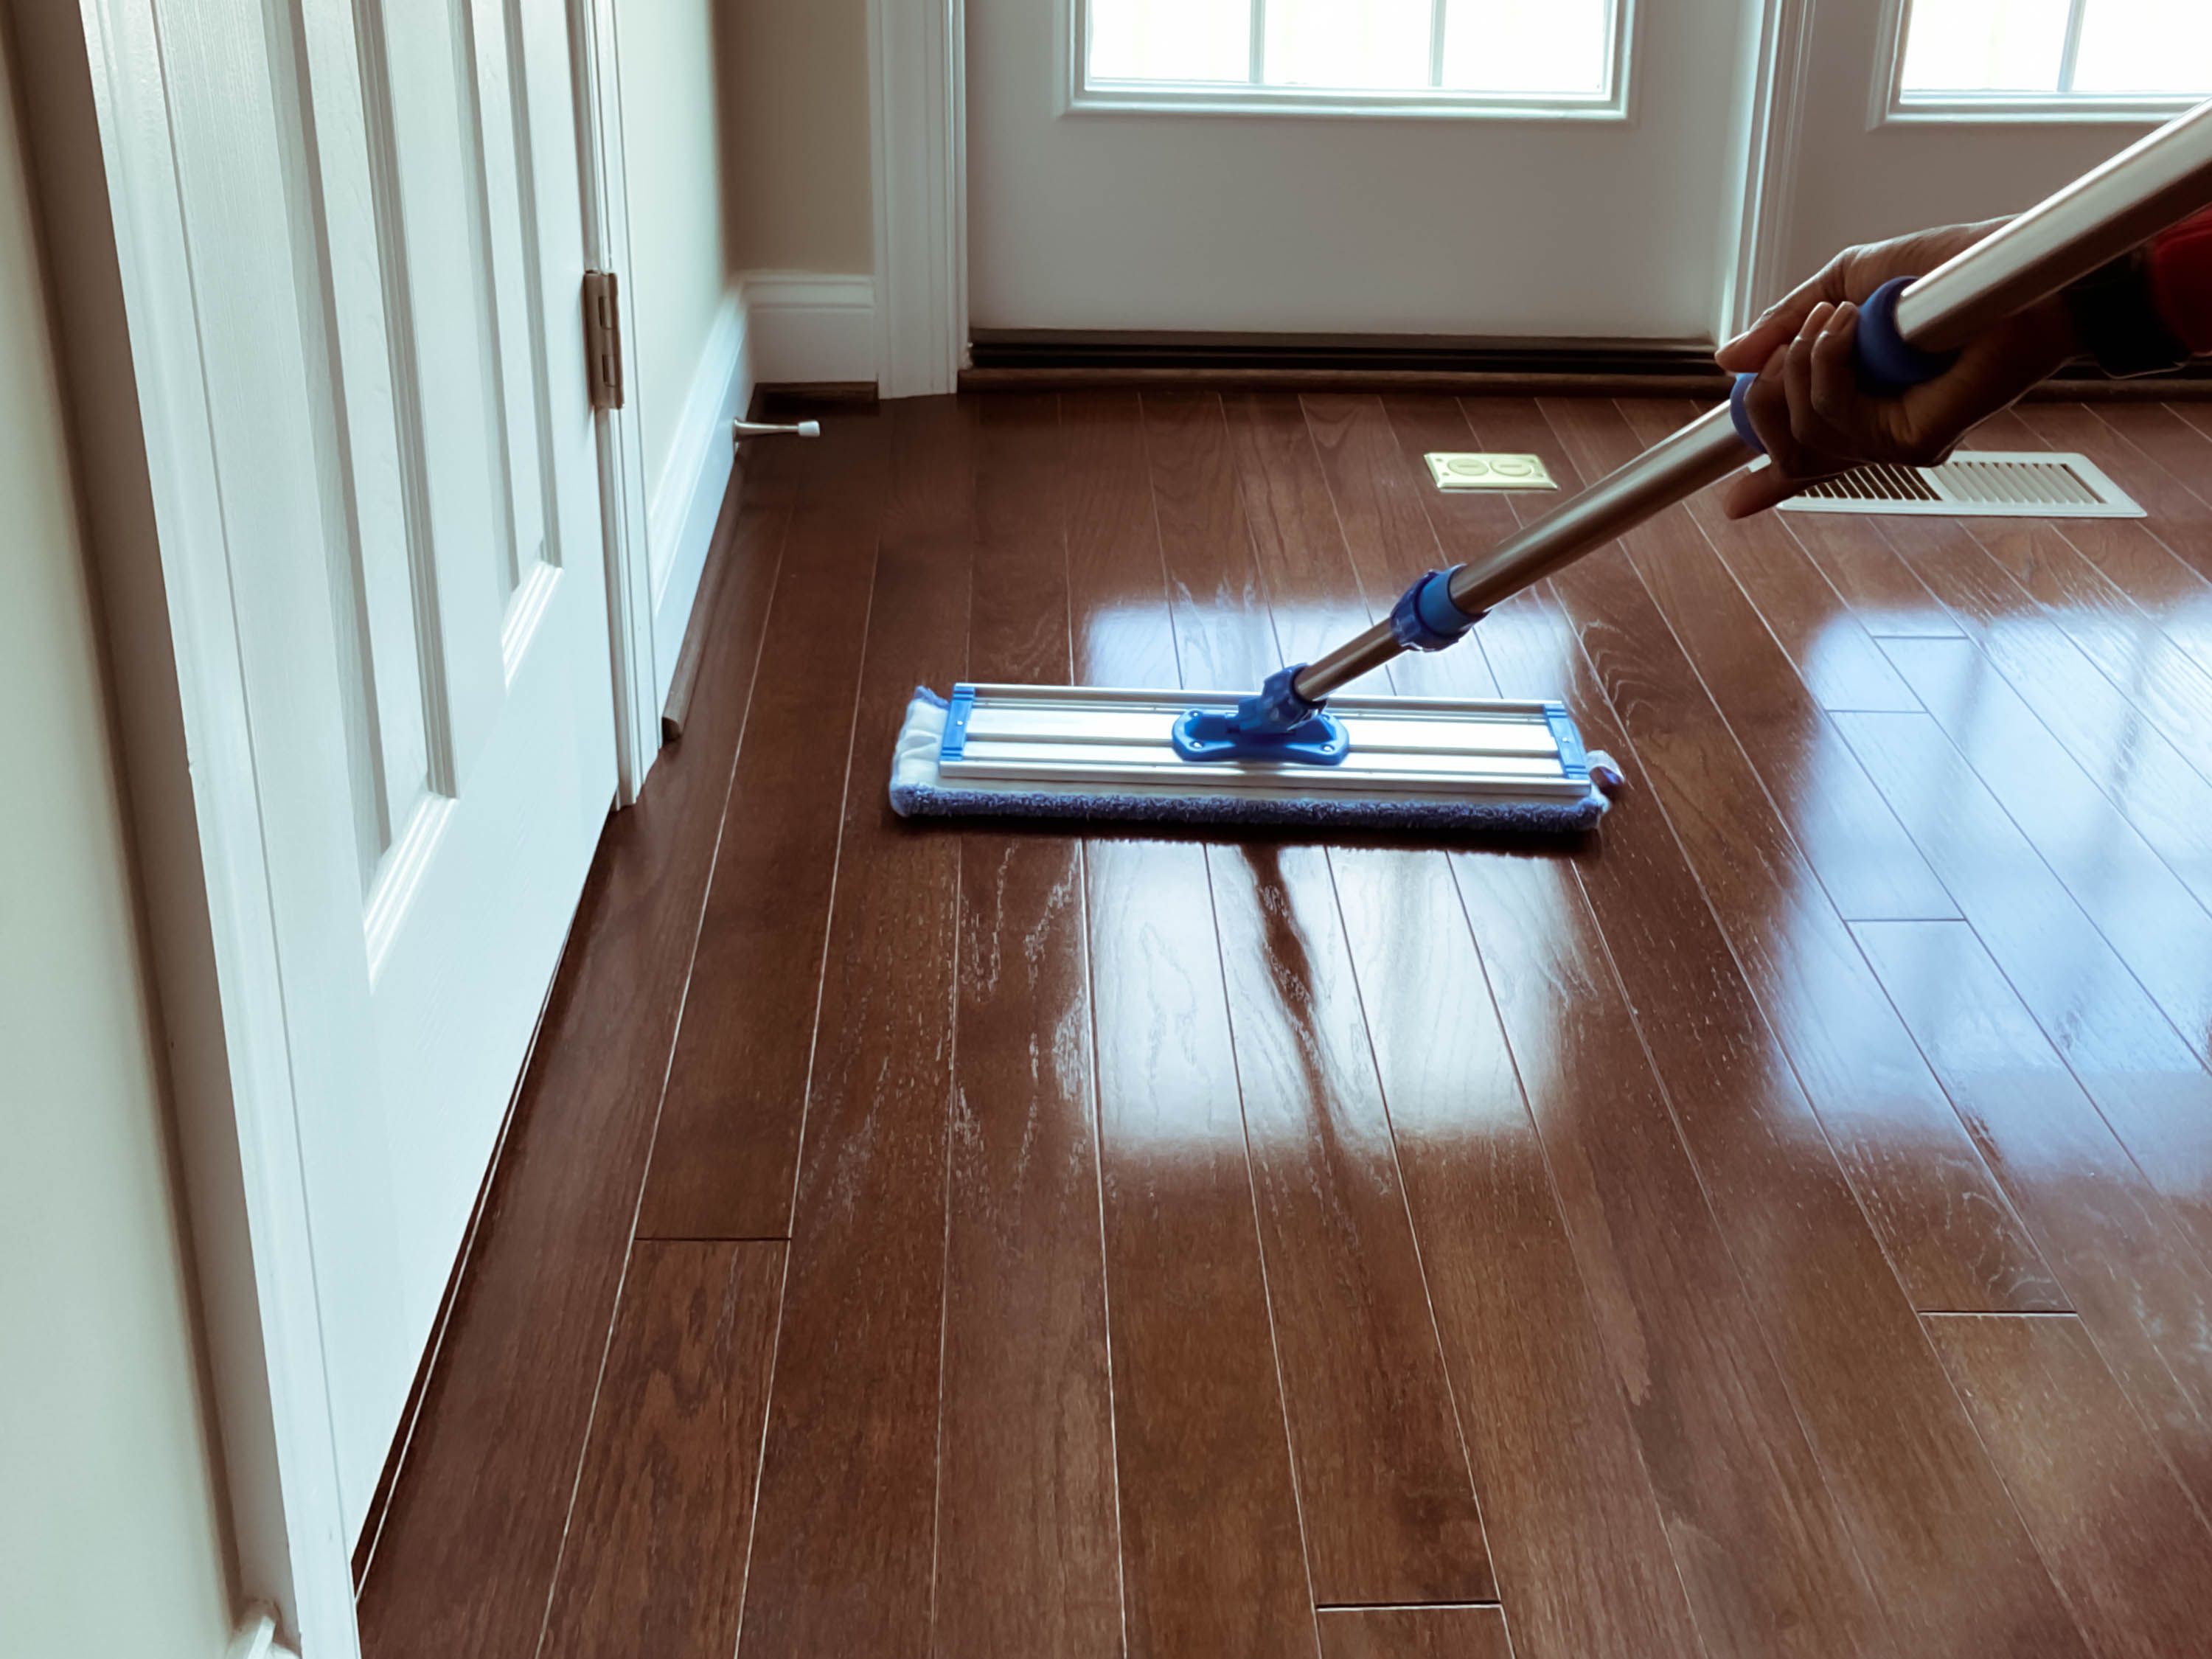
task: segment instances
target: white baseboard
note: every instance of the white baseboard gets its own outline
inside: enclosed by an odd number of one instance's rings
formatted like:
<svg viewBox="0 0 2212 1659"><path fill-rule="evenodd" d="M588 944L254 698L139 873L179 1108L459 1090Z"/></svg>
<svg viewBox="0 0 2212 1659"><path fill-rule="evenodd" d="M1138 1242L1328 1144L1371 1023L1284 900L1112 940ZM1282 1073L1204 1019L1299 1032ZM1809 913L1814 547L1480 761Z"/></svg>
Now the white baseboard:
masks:
<svg viewBox="0 0 2212 1659"><path fill-rule="evenodd" d="M735 450L730 426L750 405L753 383L751 328L744 295L737 290L726 296L686 395L675 443L656 484L647 514L656 698L665 704L732 468Z"/></svg>
<svg viewBox="0 0 2212 1659"><path fill-rule="evenodd" d="M779 271L747 272L742 280L757 383L877 382L875 288L872 276Z"/></svg>
<svg viewBox="0 0 2212 1659"><path fill-rule="evenodd" d="M225 1659L295 1659L293 1650L277 1641L277 1626L273 1613L265 1607L255 1607L240 1622L227 1650Z"/></svg>

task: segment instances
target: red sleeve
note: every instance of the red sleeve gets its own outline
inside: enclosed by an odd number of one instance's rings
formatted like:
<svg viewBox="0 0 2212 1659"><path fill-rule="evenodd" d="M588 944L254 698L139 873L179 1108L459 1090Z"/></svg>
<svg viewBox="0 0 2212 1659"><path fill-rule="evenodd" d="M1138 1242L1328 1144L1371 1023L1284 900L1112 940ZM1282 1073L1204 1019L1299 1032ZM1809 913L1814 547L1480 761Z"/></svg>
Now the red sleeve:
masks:
<svg viewBox="0 0 2212 1659"><path fill-rule="evenodd" d="M2194 356L2212 354L2212 209L2163 234L2151 244L2149 264L2152 292L2162 321Z"/></svg>

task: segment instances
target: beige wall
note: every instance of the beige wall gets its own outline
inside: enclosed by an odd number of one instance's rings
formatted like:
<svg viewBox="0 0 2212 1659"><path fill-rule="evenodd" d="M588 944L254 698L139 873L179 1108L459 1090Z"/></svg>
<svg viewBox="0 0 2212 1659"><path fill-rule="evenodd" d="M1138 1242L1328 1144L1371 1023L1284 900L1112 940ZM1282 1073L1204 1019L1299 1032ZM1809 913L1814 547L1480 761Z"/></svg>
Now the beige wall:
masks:
<svg viewBox="0 0 2212 1659"><path fill-rule="evenodd" d="M867 275L873 270L873 217L867 50L867 0L719 0L719 52L726 96L723 131L726 199L732 268Z"/></svg>
<svg viewBox="0 0 2212 1659"><path fill-rule="evenodd" d="M73 1653L211 1659L225 1651L232 1622L217 1478L194 1351L187 1269L168 1153L155 1019L146 988L87 569L76 523L27 192L5 31L0 33L0 775L10 781L0 823L0 1646L9 1656Z"/></svg>
<svg viewBox="0 0 2212 1659"><path fill-rule="evenodd" d="M640 419L648 488L657 483L675 447L681 415L731 282L725 225L714 0L620 0L617 14L630 242L629 289L636 338L630 345L630 376Z"/></svg>

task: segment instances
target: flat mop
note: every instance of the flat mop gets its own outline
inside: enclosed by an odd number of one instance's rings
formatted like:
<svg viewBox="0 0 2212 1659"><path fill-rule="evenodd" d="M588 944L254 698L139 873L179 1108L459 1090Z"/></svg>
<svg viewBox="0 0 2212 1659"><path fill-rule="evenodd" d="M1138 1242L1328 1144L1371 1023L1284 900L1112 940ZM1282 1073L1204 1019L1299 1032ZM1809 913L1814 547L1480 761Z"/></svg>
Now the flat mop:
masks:
<svg viewBox="0 0 2212 1659"><path fill-rule="evenodd" d="M1474 832L1573 833L1596 826L1619 777L1603 754L1588 752L1562 703L1336 696L1344 686L1407 652L1449 648L1498 604L1759 457L1762 449L1743 411L1747 374L1729 399L1475 561L1415 580L1384 620L1313 662L1283 667L1255 694L957 684L948 699L921 689L909 706L894 757L890 799L899 814L1293 826L1463 835ZM1856 331L1858 372L1869 389L1893 395L1941 375L1963 343L2212 204L2212 102L2161 128L1923 277L1893 281L1864 302Z"/></svg>

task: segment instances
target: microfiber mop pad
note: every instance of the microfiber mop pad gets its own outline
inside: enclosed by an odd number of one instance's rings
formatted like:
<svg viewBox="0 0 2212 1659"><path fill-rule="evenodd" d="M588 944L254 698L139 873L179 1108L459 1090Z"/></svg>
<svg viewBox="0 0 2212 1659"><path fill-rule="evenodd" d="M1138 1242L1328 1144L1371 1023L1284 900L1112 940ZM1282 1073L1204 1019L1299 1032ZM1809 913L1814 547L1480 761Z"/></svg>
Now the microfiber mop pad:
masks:
<svg viewBox="0 0 2212 1659"><path fill-rule="evenodd" d="M945 774L947 729L963 718L945 698L920 687L909 704L893 759L889 799L896 813L911 817L987 817L1116 823L1153 822L1205 828L1255 825L1319 830L1402 831L1456 839L1476 836L1553 836L1585 832L1595 827L1609 805L1601 783L1618 785L1619 771L1601 750L1583 757L1575 739L1572 757L1586 769L1581 793L1553 799L1313 788L1304 769L1293 765L1227 772L1187 762L1164 784L1068 783L1041 777L948 778Z"/></svg>

